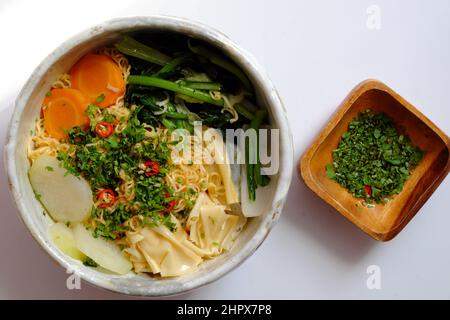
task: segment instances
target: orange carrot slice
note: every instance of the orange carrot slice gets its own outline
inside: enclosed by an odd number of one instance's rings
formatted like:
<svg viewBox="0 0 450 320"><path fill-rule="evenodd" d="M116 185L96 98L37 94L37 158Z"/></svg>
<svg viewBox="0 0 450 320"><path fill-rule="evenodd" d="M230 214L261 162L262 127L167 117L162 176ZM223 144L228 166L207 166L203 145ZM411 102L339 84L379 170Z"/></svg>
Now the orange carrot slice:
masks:
<svg viewBox="0 0 450 320"><path fill-rule="evenodd" d="M120 69L116 63L110 58L108 56L95 54L87 54L72 67L70 74L72 84L72 88L80 90L89 99L90 103L96 104L102 108L108 107L112 105L116 102L117 98L123 95L125 91L125 82Z"/></svg>
<svg viewBox="0 0 450 320"><path fill-rule="evenodd" d="M68 137L67 133L64 131L77 126L84 126L89 123L89 119L85 113L85 111L89 103L88 99L78 90L74 89L52 89L49 94L44 100L43 116L44 118L44 128L49 135L59 140L62 140Z"/></svg>

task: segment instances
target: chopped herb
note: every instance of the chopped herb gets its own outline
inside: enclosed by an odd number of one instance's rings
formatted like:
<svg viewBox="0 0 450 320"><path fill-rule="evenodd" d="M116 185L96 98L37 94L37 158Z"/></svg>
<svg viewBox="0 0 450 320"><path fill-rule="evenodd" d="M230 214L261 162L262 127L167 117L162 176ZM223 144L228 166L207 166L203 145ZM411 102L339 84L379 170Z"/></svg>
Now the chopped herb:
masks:
<svg viewBox="0 0 450 320"><path fill-rule="evenodd" d="M413 145L407 136L399 134L392 120L385 113L374 113L369 110L362 112L349 124L348 131L343 134L338 146L332 153L333 162L325 166L326 175L337 182L358 198L363 198L366 203L386 203L392 195L400 193L412 170L420 161L423 156L423 151L418 147Z"/></svg>
<svg viewBox="0 0 450 320"><path fill-rule="evenodd" d="M331 164L327 164L326 167L326 173L328 177L328 178L333 179L335 179L336 175L333 167Z"/></svg>
<svg viewBox="0 0 450 320"><path fill-rule="evenodd" d="M115 116L113 115L108 112L106 112L103 116L104 119L103 119L105 122L112 123L115 121ZM126 120L121 120L122 122Z"/></svg>
<svg viewBox="0 0 450 320"><path fill-rule="evenodd" d="M68 132L71 149L58 152L57 157L62 163L64 168L71 174L84 177L89 183L94 194L100 189L110 189L115 190L122 182L123 173L135 181L134 191L135 195L128 205L136 205L134 211L127 209L122 205L115 207L112 213L106 208L96 208L91 211L91 218L104 221L104 223L97 223L93 232L94 237L101 237L114 240L122 238L128 230L124 223L135 214L145 217L144 223L150 226L164 225L172 231L176 230L176 225L171 221L169 213L161 215L171 201L182 196L175 196L173 191L169 189L164 180L169 168L170 149L167 142L156 137L145 141L145 130L137 118L138 110L131 110L127 123L127 127L119 133L115 133L107 138L99 138L95 132L95 127L87 131L80 128L73 128ZM140 173L139 165L145 161L154 161L161 167L157 175L150 176ZM90 105L85 113L92 119L100 111L99 107ZM103 117L106 115L105 110L101 110ZM169 198L165 197L165 193L171 195Z"/></svg>
<svg viewBox="0 0 450 320"><path fill-rule="evenodd" d="M95 115L100 109L99 107L93 104L89 104L86 110L85 109L85 114L89 117L91 121L93 120Z"/></svg>
<svg viewBox="0 0 450 320"><path fill-rule="evenodd" d="M51 91L49 91L46 93L46 97L51 97L52 94Z"/></svg>
<svg viewBox="0 0 450 320"><path fill-rule="evenodd" d="M54 170L54 168L50 166L46 166L45 169L50 172L53 172Z"/></svg>
<svg viewBox="0 0 450 320"><path fill-rule="evenodd" d="M95 100L97 103L101 103L105 98L105 96L102 92L102 94L98 96Z"/></svg>

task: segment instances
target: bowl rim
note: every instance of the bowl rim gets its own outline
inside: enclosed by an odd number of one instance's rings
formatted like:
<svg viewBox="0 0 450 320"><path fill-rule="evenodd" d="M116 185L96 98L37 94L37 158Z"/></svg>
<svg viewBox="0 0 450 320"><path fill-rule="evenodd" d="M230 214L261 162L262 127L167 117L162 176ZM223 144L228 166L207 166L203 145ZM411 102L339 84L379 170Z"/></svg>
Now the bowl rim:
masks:
<svg viewBox="0 0 450 320"><path fill-rule="evenodd" d="M189 19L162 15L124 17L108 20L84 30L68 39L51 52L35 69L28 79L15 100L13 113L7 133L4 155L9 189L21 219L33 237L44 251L63 268L73 270L84 280L97 287L122 294L137 296L166 296L184 293L208 284L220 278L237 267L253 254L262 243L279 218L291 183L293 168L293 140L285 108L277 91L265 71L251 54L242 49L221 32L204 24ZM198 36L210 43L218 45L223 45L227 55L233 54L239 61L240 66L251 76L264 93L275 122L279 124L280 134L280 165L279 175L271 207L253 236L227 261L210 272L206 273L200 273L185 282L176 282L175 285L161 288L157 285L128 289L116 286L112 282L101 279L85 269L81 268L74 268L73 264L52 244L48 243L33 222L24 205L26 199L19 188L18 176L19 172L16 163L16 139L22 116L32 93L41 79L49 69L68 52L77 46L93 38L112 33L121 33L134 29L165 29Z"/></svg>

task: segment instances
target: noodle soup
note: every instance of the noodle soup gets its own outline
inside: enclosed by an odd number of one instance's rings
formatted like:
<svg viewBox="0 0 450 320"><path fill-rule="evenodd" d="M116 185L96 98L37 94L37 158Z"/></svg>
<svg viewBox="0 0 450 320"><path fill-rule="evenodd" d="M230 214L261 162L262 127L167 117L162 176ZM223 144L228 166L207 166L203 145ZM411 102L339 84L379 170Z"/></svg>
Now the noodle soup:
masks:
<svg viewBox="0 0 450 320"><path fill-rule="evenodd" d="M31 135L28 156L31 165L29 176L36 196L55 223L49 227L51 238L62 252L90 267L107 270L122 275L131 271L164 277L176 277L192 272L205 260L212 259L230 250L249 220L263 213L261 207L255 203L262 199L272 180L261 163L259 137L238 142L224 139L224 131L240 129L257 131L268 123L266 110L257 106L252 85L243 71L219 52L199 41L180 35L153 34L151 35L125 36L112 46L101 48L87 54L54 81L42 103L41 114Z"/></svg>

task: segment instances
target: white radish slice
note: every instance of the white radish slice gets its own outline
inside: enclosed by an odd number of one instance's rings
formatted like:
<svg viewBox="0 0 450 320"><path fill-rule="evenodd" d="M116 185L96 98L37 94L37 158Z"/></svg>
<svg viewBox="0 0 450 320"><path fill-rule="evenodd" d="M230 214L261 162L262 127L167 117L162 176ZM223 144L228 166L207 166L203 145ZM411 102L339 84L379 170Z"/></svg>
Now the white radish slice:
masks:
<svg viewBox="0 0 450 320"><path fill-rule="evenodd" d="M73 230L75 241L78 249L102 267L108 270L122 275L128 273L132 268L131 262L126 258L117 245L110 241L100 238L94 238L91 232L86 229L82 224L77 224Z"/></svg>
<svg viewBox="0 0 450 320"><path fill-rule="evenodd" d="M49 233L54 243L62 252L71 257L78 260L83 261L86 259L86 255L85 255L77 248L73 234L72 230L68 228L65 224L61 223L55 223L49 227Z"/></svg>
<svg viewBox="0 0 450 320"><path fill-rule="evenodd" d="M247 181L246 170L245 165L242 165L241 172L241 204L242 212L245 217L256 217L262 215L266 211L270 209L271 201L273 195L274 189L274 183L269 183L266 187L258 186L255 193L256 196L255 201L250 201L249 198Z"/></svg>
<svg viewBox="0 0 450 320"><path fill-rule="evenodd" d="M93 203L91 188L85 179L67 173L66 169L62 168L59 161L54 157L43 155L36 159L33 163L29 171L29 176L32 187L43 205L56 222L80 222L86 219L90 214Z"/></svg>

